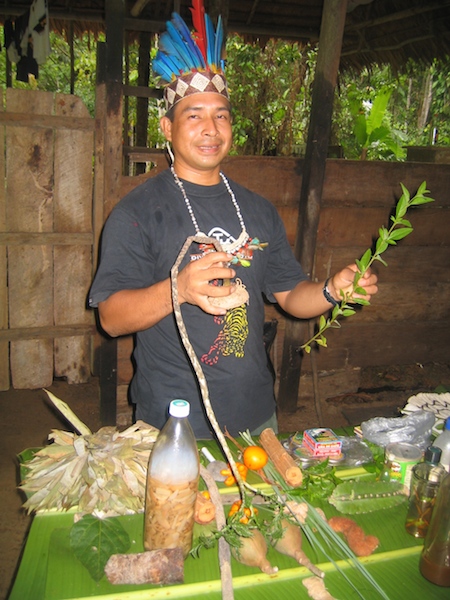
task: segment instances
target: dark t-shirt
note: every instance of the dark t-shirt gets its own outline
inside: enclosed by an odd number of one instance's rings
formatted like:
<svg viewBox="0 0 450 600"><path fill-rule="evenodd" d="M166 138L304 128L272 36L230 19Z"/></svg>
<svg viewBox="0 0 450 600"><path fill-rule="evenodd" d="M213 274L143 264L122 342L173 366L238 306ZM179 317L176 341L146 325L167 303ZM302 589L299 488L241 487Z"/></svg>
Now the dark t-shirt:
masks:
<svg viewBox="0 0 450 600"><path fill-rule="evenodd" d="M237 266L236 271L250 295L249 305L231 310L222 318L204 313L200 308L184 303L181 309L188 336L205 375L213 408L222 430L226 427L233 434L249 429L253 430L269 419L275 411L273 380L268 368L263 341L264 303L263 295L274 303L273 293L289 290L306 277L294 257L287 240L283 224L274 206L264 199L230 180L249 236L269 244L261 251L255 250L249 267ZM102 238L100 264L90 292L90 305L94 307L119 290L147 287L167 278L187 238L196 234L182 194L168 170L136 188L117 204L106 222ZM180 338L174 315L170 314L154 326L137 334L134 355L137 369L131 384L131 397L136 406L136 417L159 428L166 422L169 402L175 398L183 398L191 403L190 422L197 438L211 437L211 427L205 415L197 378ZM201 186L182 181L201 231L221 242L237 239L242 230L229 194L222 182L212 186ZM199 245L193 243L180 266L202 255Z"/></svg>

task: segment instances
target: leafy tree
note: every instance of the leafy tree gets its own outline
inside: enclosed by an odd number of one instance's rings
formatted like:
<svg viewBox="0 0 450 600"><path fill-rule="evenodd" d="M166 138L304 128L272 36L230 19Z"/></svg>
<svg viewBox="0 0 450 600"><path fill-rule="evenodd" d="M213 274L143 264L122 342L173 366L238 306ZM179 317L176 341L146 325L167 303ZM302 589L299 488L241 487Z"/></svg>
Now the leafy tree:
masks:
<svg viewBox="0 0 450 600"><path fill-rule="evenodd" d="M450 95L448 83L450 56L427 65L410 61L402 71L396 73L387 65L374 65L357 73L352 71L340 72L334 107L331 144L342 146L345 157L390 160L403 160L406 145L450 144ZM265 45L246 43L240 36L234 35L227 39L227 74L234 112L233 132L234 136L233 154L286 155L301 154L306 142L317 50L310 47L270 39ZM64 93L71 93L70 52L66 37L50 32L52 52L45 64L40 66L38 79L31 78L28 83L17 82L14 73L12 86ZM92 116L95 110L96 53L97 40L87 33L74 40L74 93L82 98ZM149 146L162 147L164 142L158 126L162 108L157 101L149 100L148 136ZM138 77L138 48L136 43L128 44L128 56L124 64L124 72L130 85L136 84ZM131 97L127 102L127 119L126 138L133 144L136 121L136 101ZM6 58L4 50L0 55L0 86L6 88ZM156 54L156 41L152 40L151 59ZM157 82L151 74L149 85L155 86Z"/></svg>
<svg viewBox="0 0 450 600"><path fill-rule="evenodd" d="M227 76L234 113L234 152L238 154L282 155L292 154L295 147L304 145L307 133L308 117L315 60L315 52L309 48L301 49L298 44L288 44L284 42L269 40L264 47L254 44L245 43L240 36L231 36L227 42Z"/></svg>

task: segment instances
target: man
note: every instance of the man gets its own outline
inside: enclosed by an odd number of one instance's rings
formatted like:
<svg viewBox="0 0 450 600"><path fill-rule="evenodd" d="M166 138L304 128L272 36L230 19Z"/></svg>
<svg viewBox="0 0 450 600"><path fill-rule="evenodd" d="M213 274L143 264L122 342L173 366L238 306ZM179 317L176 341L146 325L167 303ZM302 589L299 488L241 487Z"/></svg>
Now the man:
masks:
<svg viewBox="0 0 450 600"><path fill-rule="evenodd" d="M219 240L224 252L213 251L209 244L193 244L179 271L177 285L183 319L191 342L204 371L212 404L220 426L235 434L248 429L255 434L268 425L276 429L275 403L272 377L268 369L263 342L264 296L295 317L312 318L328 311L340 298L340 290L351 290L356 265L345 268L325 282L314 283L307 279L289 247L282 221L271 203L224 177L219 166L232 145L231 112L227 89L220 85L215 70L201 72L212 85L196 87L197 72L192 71L171 83L170 93L181 80L184 96L167 93L169 111L161 120L161 128L173 150L174 160L171 168L135 189L116 206L105 225L99 268L91 290L90 305L98 307L101 326L112 337L136 332L136 373L131 384L131 397L136 406L136 417L160 428L167 419L167 407L173 398L183 398L191 403L190 421L197 438L210 437L212 429L204 412L197 380L180 339L173 312L170 272L187 237L200 233ZM216 299L231 300L241 280L248 294L248 302L239 301L233 308L223 308ZM377 291L375 274L368 273L360 282L368 300ZM220 285L221 280L232 280L232 285Z"/></svg>

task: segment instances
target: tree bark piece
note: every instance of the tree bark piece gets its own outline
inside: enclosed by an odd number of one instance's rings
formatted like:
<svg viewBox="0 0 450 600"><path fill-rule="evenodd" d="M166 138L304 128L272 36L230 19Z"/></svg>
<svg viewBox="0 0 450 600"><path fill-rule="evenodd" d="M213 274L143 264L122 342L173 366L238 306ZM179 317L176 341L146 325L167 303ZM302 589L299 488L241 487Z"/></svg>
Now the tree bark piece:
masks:
<svg viewBox="0 0 450 600"><path fill-rule="evenodd" d="M161 549L134 554L115 554L110 557L105 567L105 573L110 584L170 584L183 583L184 579L184 565L183 552L181 548L171 548L169 549Z"/></svg>
<svg viewBox="0 0 450 600"><path fill-rule="evenodd" d="M293 459L280 443L272 428L266 428L260 435L260 442L274 464L275 467L280 474L288 484L293 487L297 487L301 485L303 478L302 472Z"/></svg>

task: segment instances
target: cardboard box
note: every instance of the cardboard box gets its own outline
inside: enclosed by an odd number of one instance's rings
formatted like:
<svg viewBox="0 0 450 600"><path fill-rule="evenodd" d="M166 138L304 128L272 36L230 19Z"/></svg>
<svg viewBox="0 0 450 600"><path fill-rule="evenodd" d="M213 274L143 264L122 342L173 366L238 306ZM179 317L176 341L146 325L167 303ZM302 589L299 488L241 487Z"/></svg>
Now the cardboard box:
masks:
<svg viewBox="0 0 450 600"><path fill-rule="evenodd" d="M342 442L330 428L314 428L305 430L303 436L303 446L305 446L314 457L337 457L341 455Z"/></svg>

